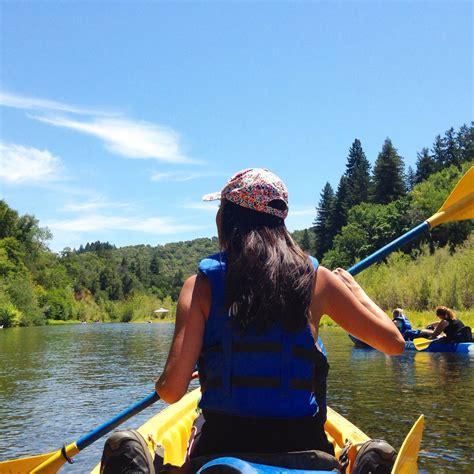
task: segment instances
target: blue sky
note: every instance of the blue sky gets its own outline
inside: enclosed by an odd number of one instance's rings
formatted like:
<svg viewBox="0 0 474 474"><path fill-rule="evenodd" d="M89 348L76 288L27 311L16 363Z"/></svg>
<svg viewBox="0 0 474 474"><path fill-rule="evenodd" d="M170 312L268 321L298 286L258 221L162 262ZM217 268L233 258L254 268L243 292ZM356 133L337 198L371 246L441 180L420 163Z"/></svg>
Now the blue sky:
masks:
<svg viewBox="0 0 474 474"><path fill-rule="evenodd" d="M215 235L215 204L200 202L203 194L219 190L232 173L248 166L267 167L285 179L290 195L290 214L287 221L290 231L311 226L321 189L328 180L334 188L345 168L348 150L355 138L360 138L368 160L373 164L385 138L389 136L408 166L416 164L416 153L453 125L456 129L473 118L473 83L472 2L136 2L5 2L1 2L0 127L0 197L21 213L33 214L55 235L50 246L55 251L101 239L120 246L144 243L153 245Z"/></svg>

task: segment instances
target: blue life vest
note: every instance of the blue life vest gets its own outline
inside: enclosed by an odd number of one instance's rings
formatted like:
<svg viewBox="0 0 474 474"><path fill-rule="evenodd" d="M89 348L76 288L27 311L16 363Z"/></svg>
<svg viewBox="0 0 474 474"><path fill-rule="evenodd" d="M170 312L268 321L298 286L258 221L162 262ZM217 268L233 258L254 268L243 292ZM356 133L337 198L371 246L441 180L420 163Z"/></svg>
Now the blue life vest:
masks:
<svg viewBox="0 0 474 474"><path fill-rule="evenodd" d="M280 323L276 323L268 330L262 334L258 334L250 327L243 336L232 328L230 315L224 308L225 294L226 254L222 252L206 258L200 262L199 271L207 277L212 289L212 302L204 334L202 351L198 363L198 367L202 391L200 408L237 416L287 418L313 416L320 411L325 420L326 412L326 380L329 367L326 357L326 352L320 339L315 343L309 326L296 333L290 333L284 330ZM318 267L318 261L311 257L314 268Z"/></svg>
<svg viewBox="0 0 474 474"><path fill-rule="evenodd" d="M403 336L407 331L408 331L412 330L412 326L410 322L406 316L402 314L403 315L397 316L393 319L393 321Z"/></svg>

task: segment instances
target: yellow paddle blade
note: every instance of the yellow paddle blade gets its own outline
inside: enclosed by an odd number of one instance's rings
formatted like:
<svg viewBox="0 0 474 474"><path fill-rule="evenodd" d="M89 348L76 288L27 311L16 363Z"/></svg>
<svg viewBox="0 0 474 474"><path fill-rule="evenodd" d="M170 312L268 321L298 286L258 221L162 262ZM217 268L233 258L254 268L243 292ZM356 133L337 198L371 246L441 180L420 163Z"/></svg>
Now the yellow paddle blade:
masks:
<svg viewBox="0 0 474 474"><path fill-rule="evenodd" d="M432 216L427 221L431 228L445 222L451 222L472 219L474 219L474 166L468 170L457 184L440 209Z"/></svg>
<svg viewBox="0 0 474 474"><path fill-rule="evenodd" d="M391 472L391 474L417 474L418 470L417 461L423 432L424 422L424 416L420 414L420 416L413 426L405 439L399 452L396 460Z"/></svg>
<svg viewBox="0 0 474 474"><path fill-rule="evenodd" d="M47 453L49 454L44 454L7 461L0 462L0 474L11 474L28 473L36 467L51 457L55 453Z"/></svg>
<svg viewBox="0 0 474 474"><path fill-rule="evenodd" d="M414 347L415 345L416 350L423 350L427 348L431 343L435 341L435 339L425 339L427 338L419 337L421 338L417 338L413 339Z"/></svg>
<svg viewBox="0 0 474 474"><path fill-rule="evenodd" d="M0 462L0 474L13 474L36 473L56 473L59 469L66 461L62 453L62 449L55 452L27 457L9 461ZM71 458L79 452L79 450L74 442L65 447L66 455Z"/></svg>

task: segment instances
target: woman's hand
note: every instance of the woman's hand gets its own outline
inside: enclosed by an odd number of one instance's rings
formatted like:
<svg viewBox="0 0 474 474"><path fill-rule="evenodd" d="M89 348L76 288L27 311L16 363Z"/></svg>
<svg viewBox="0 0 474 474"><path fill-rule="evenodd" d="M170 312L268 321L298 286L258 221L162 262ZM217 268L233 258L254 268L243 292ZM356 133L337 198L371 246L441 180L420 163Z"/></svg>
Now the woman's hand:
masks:
<svg viewBox="0 0 474 474"><path fill-rule="evenodd" d="M382 309L373 302L351 275L346 271L340 268L332 272L320 265L317 271L311 307L312 322L317 328L321 315L327 315L348 332L384 353L391 355L401 354L405 347L405 342L400 332Z"/></svg>
<svg viewBox="0 0 474 474"><path fill-rule="evenodd" d="M357 291L363 290L351 274L345 270L341 268L336 268L333 272L347 287L352 293L359 292Z"/></svg>
<svg viewBox="0 0 474 474"><path fill-rule="evenodd" d="M332 272L337 276L339 280L343 282L344 284L357 299L360 303L372 310L374 310L373 303L372 301L350 273L345 270L341 268L337 268Z"/></svg>

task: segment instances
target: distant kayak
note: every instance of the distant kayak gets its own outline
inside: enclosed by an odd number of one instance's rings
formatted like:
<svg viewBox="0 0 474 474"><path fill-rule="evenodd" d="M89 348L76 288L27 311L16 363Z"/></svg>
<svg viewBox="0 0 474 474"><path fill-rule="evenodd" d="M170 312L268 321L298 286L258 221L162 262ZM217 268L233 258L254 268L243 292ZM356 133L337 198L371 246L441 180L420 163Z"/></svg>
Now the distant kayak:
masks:
<svg viewBox="0 0 474 474"><path fill-rule="evenodd" d="M433 341L428 347L418 352L442 352L472 354L474 355L474 342L465 342L461 343L449 342L441 342ZM349 334L349 338L353 341L355 347L364 349L375 350L374 348L362 341ZM405 346L405 350L412 351L416 351L413 341L406 341Z"/></svg>

